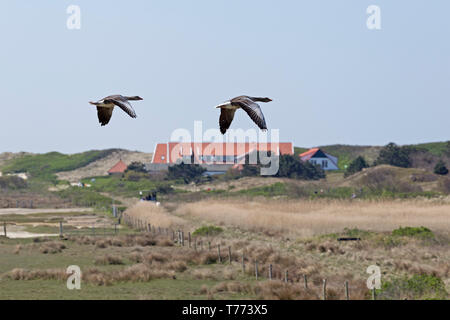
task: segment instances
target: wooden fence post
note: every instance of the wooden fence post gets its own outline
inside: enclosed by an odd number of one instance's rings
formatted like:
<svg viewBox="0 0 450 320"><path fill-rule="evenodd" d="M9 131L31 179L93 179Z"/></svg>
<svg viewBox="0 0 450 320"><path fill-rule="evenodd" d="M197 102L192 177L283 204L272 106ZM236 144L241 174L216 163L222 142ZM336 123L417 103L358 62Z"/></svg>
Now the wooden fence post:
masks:
<svg viewBox="0 0 450 320"><path fill-rule="evenodd" d="M211 243L212 242L208 241L208 250L211 251Z"/></svg>
<svg viewBox="0 0 450 320"><path fill-rule="evenodd" d="M258 280L258 264L256 260L255 261L255 279Z"/></svg>
<svg viewBox="0 0 450 320"><path fill-rule="evenodd" d="M284 278L286 284L287 282L288 284L288 270L286 270L285 273L285 280Z"/></svg>
<svg viewBox="0 0 450 320"><path fill-rule="evenodd" d="M232 259L231 250L231 246L228 247L229 262L230 266L232 263Z"/></svg>
<svg viewBox="0 0 450 320"><path fill-rule="evenodd" d="M326 292L326 286L327 280L325 279L323 279L323 300L326 300L327 299Z"/></svg>
<svg viewBox="0 0 450 320"><path fill-rule="evenodd" d="M3 226L4 232L4 236L7 237L6 223L5 221Z"/></svg>
<svg viewBox="0 0 450 320"><path fill-rule="evenodd" d="M61 220L59 224L59 230L60 236L62 239L63 235L63 224Z"/></svg>
<svg viewBox="0 0 450 320"><path fill-rule="evenodd" d="M269 266L269 280L272 280L272 277L273 267L271 263Z"/></svg>
<svg viewBox="0 0 450 320"><path fill-rule="evenodd" d="M190 249L191 247L191 234L192 233L188 232L188 245Z"/></svg>
<svg viewBox="0 0 450 320"><path fill-rule="evenodd" d="M305 273L304 275L304 285L305 289L308 289L307 275Z"/></svg>
<svg viewBox="0 0 450 320"><path fill-rule="evenodd" d="M194 250L197 251L197 239L195 239L194 242Z"/></svg>
<svg viewBox="0 0 450 320"><path fill-rule="evenodd" d="M117 224L114 224L114 233L116 236L117 232Z"/></svg>
<svg viewBox="0 0 450 320"><path fill-rule="evenodd" d="M349 300L349 292L348 281L345 281L345 294L346 300Z"/></svg>
<svg viewBox="0 0 450 320"><path fill-rule="evenodd" d="M374 286L372 289L372 300L376 300L376 289Z"/></svg>
<svg viewBox="0 0 450 320"><path fill-rule="evenodd" d="M183 247L184 245L184 231L181 231L181 243Z"/></svg>
<svg viewBox="0 0 450 320"><path fill-rule="evenodd" d="M219 243L218 246L218 259L220 264L222 262L221 258L220 245Z"/></svg>

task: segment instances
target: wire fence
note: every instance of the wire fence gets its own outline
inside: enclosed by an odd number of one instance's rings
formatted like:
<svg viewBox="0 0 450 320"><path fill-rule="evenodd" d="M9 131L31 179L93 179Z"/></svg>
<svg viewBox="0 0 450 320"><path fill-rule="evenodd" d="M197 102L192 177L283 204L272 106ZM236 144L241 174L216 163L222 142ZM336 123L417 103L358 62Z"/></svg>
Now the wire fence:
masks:
<svg viewBox="0 0 450 320"><path fill-rule="evenodd" d="M239 263L242 274L254 276L255 280L276 280L281 281L287 284L297 284L301 283L306 290L318 287L317 280L314 282L309 279L307 274L300 274L291 268L285 268L272 264L262 264L255 259L253 259L242 249L236 250L230 245L223 245L223 239L218 243L212 243L210 238L195 237L189 232L185 233L182 229L163 228L144 220L130 216L126 214L122 214L114 225L93 226L89 228L84 228L78 229L73 227L65 226L63 222L59 222L59 236L62 238L66 236L116 236L121 234L119 224L122 223L141 232L159 236L163 236L171 240L180 247L189 249L201 252L206 250L211 253L216 252L218 263L231 265ZM342 283L333 283L333 288L341 287L346 300L350 300L350 289L349 280ZM324 300L328 299L327 287L331 284L328 279L322 279L320 296ZM4 236L7 237L7 223L3 222L3 229ZM376 301L376 291L372 288L371 295L372 299Z"/></svg>
<svg viewBox="0 0 450 320"><path fill-rule="evenodd" d="M174 230L170 228L162 228L147 221L124 214L122 217L123 223L142 232L169 237L178 246L197 251L202 251L207 250L210 252L216 252L218 263L233 265L239 262L242 274L250 274L255 277L255 280L276 280L281 281L287 284L300 284L307 290L320 286L321 290L320 296L322 300L328 300L328 289L332 284L334 288L342 288L343 295L346 300L350 300L351 287L349 281L342 283L332 282L328 279L322 279L321 285L317 285L317 281L311 282L307 274L300 275L291 268L285 268L272 264L261 265L257 260L252 260L250 256L246 254L245 250L238 250L234 253L234 248L230 245L223 245L223 241L213 244L208 236L206 240L201 237L194 237L190 232L186 232L181 229ZM374 287L371 291L371 296L372 300L376 300L376 291Z"/></svg>

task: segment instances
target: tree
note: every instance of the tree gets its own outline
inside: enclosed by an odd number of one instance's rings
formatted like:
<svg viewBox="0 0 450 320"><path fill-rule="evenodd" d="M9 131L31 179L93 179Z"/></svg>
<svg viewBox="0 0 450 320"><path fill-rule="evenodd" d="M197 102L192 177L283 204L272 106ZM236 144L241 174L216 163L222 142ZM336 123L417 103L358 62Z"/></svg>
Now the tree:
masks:
<svg viewBox="0 0 450 320"><path fill-rule="evenodd" d="M320 179L325 177L325 174L323 170L319 165L315 165L309 162L304 162L300 160L298 156L292 155L280 155L278 159L279 161L279 165L278 172L274 175L277 177L285 177L294 179L315 180ZM241 172L241 176L259 176L262 165L259 156L253 155L247 155L243 166L243 170ZM257 164L249 164L249 159L257 159ZM267 157L271 157L271 153L267 152Z"/></svg>
<svg viewBox="0 0 450 320"><path fill-rule="evenodd" d="M144 164L140 162L133 162L127 167L126 171L133 171L138 172L145 173L147 172L146 168Z"/></svg>
<svg viewBox="0 0 450 320"><path fill-rule="evenodd" d="M449 171L445 164L441 159L436 165L434 168L434 172L435 174L444 175L448 174Z"/></svg>
<svg viewBox="0 0 450 320"><path fill-rule="evenodd" d="M394 166L407 168L411 166L410 154L413 150L412 148L405 146L402 147L398 146L394 143L390 143L381 149L378 157L375 162L375 165L384 164L388 164Z"/></svg>
<svg viewBox="0 0 450 320"><path fill-rule="evenodd" d="M197 164L186 164L185 165L183 161L181 164L177 164L170 167L169 165L167 179L182 179L187 184L191 182L198 182L202 176L206 169Z"/></svg>
<svg viewBox="0 0 450 320"><path fill-rule="evenodd" d="M279 168L278 172L276 176L281 177L285 177L297 179L312 180L317 180L325 177L324 170L318 165L313 164L307 161L306 162L302 161L298 157L291 155L281 155L279 158Z"/></svg>
<svg viewBox="0 0 450 320"><path fill-rule="evenodd" d="M359 156L351 162L348 167L344 175L344 177L350 176L351 175L357 172L361 171L365 168L366 168L370 167L364 158L365 157Z"/></svg>

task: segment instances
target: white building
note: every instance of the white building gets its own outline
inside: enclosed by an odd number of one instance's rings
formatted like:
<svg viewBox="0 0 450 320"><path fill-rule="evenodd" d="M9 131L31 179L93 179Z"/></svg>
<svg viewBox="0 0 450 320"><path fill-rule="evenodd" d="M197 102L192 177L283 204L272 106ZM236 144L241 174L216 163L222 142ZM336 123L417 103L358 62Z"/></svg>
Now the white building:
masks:
<svg viewBox="0 0 450 320"><path fill-rule="evenodd" d="M310 163L319 165L323 170L338 170L338 158L335 157L328 154L324 152L319 148L313 148L299 155L300 159L303 161L309 161Z"/></svg>

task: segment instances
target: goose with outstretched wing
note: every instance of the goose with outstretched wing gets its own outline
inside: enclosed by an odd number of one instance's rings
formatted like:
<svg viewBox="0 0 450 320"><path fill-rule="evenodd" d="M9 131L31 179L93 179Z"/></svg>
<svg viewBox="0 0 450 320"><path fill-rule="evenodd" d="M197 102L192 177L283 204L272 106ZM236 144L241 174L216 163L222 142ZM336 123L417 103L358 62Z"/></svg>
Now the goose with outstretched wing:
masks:
<svg viewBox="0 0 450 320"><path fill-rule="evenodd" d="M244 96L239 96L223 103L215 107L221 109L221 112L219 120L220 132L224 135L230 126L235 114L236 110L240 108L244 110L249 116L258 126L261 130L267 130L267 128L264 116L260 107L256 102L268 102L273 101L269 98L267 98Z"/></svg>
<svg viewBox="0 0 450 320"><path fill-rule="evenodd" d="M131 100L143 100L141 97L137 96L110 95L96 102L88 102L97 107L97 111L98 119L101 125L104 126L109 123L115 106L119 107L131 117L136 119L136 114L134 110L129 102Z"/></svg>

